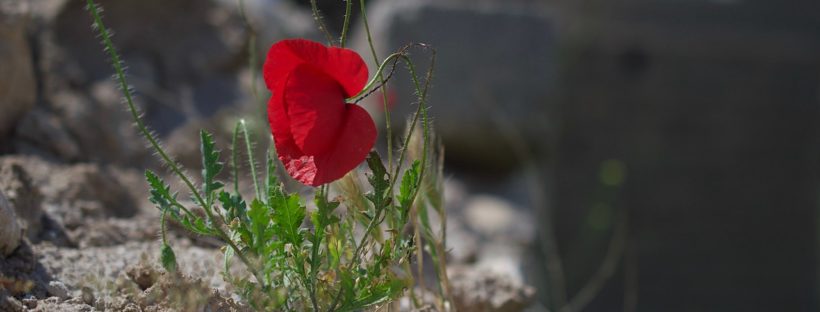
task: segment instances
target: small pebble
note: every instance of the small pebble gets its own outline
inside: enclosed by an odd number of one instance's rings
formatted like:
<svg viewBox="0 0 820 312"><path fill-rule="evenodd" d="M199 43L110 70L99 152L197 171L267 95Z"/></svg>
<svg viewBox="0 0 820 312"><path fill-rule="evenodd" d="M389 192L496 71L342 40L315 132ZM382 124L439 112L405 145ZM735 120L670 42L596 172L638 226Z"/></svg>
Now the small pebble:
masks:
<svg viewBox="0 0 820 312"><path fill-rule="evenodd" d="M84 303L88 305L94 306L95 302L95 297L92 289L88 287L83 287L81 290L81 297Z"/></svg>
<svg viewBox="0 0 820 312"><path fill-rule="evenodd" d="M59 298L61 300L65 300L69 298L69 291L65 284L59 281L52 281L46 286L47 292L48 290L49 295Z"/></svg>
<svg viewBox="0 0 820 312"><path fill-rule="evenodd" d="M29 309L34 309L37 307L38 303L37 299L34 297L28 297L23 299L22 298L22 303Z"/></svg>

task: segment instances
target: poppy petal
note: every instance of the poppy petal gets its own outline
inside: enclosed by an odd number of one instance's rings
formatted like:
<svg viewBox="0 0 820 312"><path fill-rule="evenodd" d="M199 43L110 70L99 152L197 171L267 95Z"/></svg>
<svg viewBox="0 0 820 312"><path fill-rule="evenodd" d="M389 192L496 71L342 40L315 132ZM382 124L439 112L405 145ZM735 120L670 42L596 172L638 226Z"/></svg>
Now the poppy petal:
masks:
<svg viewBox="0 0 820 312"><path fill-rule="evenodd" d="M326 154L314 159L317 171L313 185L319 185L337 180L360 164L366 157L375 143L377 135L376 128L373 120L367 112L362 107L352 104L346 104L346 114L345 123L336 141L335 147Z"/></svg>
<svg viewBox="0 0 820 312"><path fill-rule="evenodd" d="M274 141L278 156L288 174L301 183L312 186L317 186L337 180L360 164L374 144L377 136L375 124L367 112L359 106L351 104L345 104L345 122L334 143L327 153L320 155L305 155L290 136L287 115L284 111L280 98L272 97L269 103L269 119L274 137Z"/></svg>
<svg viewBox="0 0 820 312"><path fill-rule="evenodd" d="M327 60L324 69L341 84L345 92L345 97L348 98L355 95L364 88L368 80L368 68L359 54L352 50L342 48L330 47L327 54Z"/></svg>
<svg viewBox="0 0 820 312"><path fill-rule="evenodd" d="M332 149L328 153L321 155L305 155L289 140L274 139L280 159L289 175L301 183L312 186L317 186L337 180L352 170L364 160L374 144L377 136L375 125L372 119L364 109L357 105L347 104L346 122Z"/></svg>
<svg viewBox="0 0 820 312"><path fill-rule="evenodd" d="M274 90L275 84L286 78L289 72L301 64L306 63L320 69L338 82L344 90L345 97L350 97L362 90L368 79L368 68L358 53L352 50L333 47L329 48L319 43L303 39L291 39L278 42L270 47L263 69L264 79L269 90Z"/></svg>
<svg viewBox="0 0 820 312"><path fill-rule="evenodd" d="M290 129L294 142L305 154L314 155L320 154L328 150L338 135L345 113L345 104L342 89L336 81L311 66L299 65L292 71L284 85L284 101L287 114L290 124Z"/></svg>
<svg viewBox="0 0 820 312"><path fill-rule="evenodd" d="M307 185L311 185L315 178L317 170L313 160L313 156L305 155L295 143L291 135L289 121L284 105L283 96L272 96L268 105L268 116L276 150L278 157L283 164L288 174L298 181ZM275 94L282 94L282 92L275 92Z"/></svg>
<svg viewBox="0 0 820 312"><path fill-rule="evenodd" d="M278 156L288 173L295 179L307 185L316 186L331 182L340 178L360 164L375 143L376 129L374 122L367 112L359 106L345 103L345 99L360 91L368 79L367 68L359 55L350 49L328 48L318 43L300 39L282 41L273 45L270 50L263 69L266 85L273 93L268 105L268 116Z"/></svg>

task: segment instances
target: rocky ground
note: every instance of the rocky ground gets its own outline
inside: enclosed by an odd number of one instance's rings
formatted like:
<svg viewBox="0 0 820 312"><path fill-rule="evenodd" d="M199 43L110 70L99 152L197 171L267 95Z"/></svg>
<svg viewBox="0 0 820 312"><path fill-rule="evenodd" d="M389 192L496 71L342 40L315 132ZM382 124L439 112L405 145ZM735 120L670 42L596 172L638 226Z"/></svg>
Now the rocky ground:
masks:
<svg viewBox="0 0 820 312"><path fill-rule="evenodd" d="M96 310L153 311L201 310L230 311L245 309L234 297L219 273L222 255L213 242L202 240L181 231L173 231L172 240L184 276L170 276L157 267L159 215L146 201L145 187L137 170L94 164L56 164L31 156L1 156L0 161L0 229L14 229L18 231L4 231L0 243L4 256L0 258L0 311L92 311ZM452 206L449 224L451 275L457 305L469 311L519 311L528 306L535 295L533 289L524 285L521 269L522 250L507 243L524 239L520 235L532 235L533 228L514 230L514 224L527 224L508 202L485 195L469 195L456 182L450 182L449 201ZM195 298L175 293L180 287L191 290Z"/></svg>

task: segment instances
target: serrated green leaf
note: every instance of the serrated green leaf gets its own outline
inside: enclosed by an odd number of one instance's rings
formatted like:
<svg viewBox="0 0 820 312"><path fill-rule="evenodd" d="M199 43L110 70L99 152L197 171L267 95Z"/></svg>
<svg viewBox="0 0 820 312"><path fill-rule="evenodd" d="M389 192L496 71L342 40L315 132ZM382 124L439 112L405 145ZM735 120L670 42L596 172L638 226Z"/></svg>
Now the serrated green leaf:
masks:
<svg viewBox="0 0 820 312"><path fill-rule="evenodd" d="M388 189L389 189L390 179L386 169L380 157L377 152L371 151L367 159L368 165L372 172L368 177L369 182L373 188L373 192L365 197L372 202L377 210L382 209L389 204L390 198L387 193Z"/></svg>
<svg viewBox="0 0 820 312"><path fill-rule="evenodd" d="M219 160L220 153L216 148L211 134L204 130L200 130L201 142L201 147L203 170L202 168L203 184L203 195L207 198L212 198L213 192L225 186L220 182L216 180L216 176L220 173L223 168L223 164Z"/></svg>
<svg viewBox="0 0 820 312"><path fill-rule="evenodd" d="M420 165L420 161L416 160L408 170L403 175L398 197L398 200L402 214L402 220L405 220L408 212L416 194L416 191L419 186L419 178L421 166Z"/></svg>
<svg viewBox="0 0 820 312"><path fill-rule="evenodd" d="M317 208L311 215L311 220L317 232L322 232L325 228L333 223L338 222L339 219L332 214L334 210L340 206L340 202L336 201L327 201L324 193L320 189L313 198Z"/></svg>
<svg viewBox="0 0 820 312"><path fill-rule="evenodd" d="M306 215L306 207L302 205L298 194L294 193L287 197L278 198L272 205L274 208L273 212L274 228L277 236L284 241L292 244L296 247L301 246L303 239L302 231L300 229Z"/></svg>
<svg viewBox="0 0 820 312"><path fill-rule="evenodd" d="M340 240L328 240L327 246L328 252L330 256L330 260L329 267L333 268L338 267L340 261L342 245Z"/></svg>
<svg viewBox="0 0 820 312"><path fill-rule="evenodd" d="M257 199L254 199L251 204L248 214L250 225L250 232L253 237L251 246L257 253L261 251L260 248L266 245L268 241L272 238L273 233L270 229L271 221L268 207L264 203Z"/></svg>
<svg viewBox="0 0 820 312"><path fill-rule="evenodd" d="M173 204L176 202L176 193L172 194L170 190L170 186L165 183L153 172L149 170L145 170L145 176L150 188L150 194L149 201L155 204L160 211L168 210L168 211L174 219L179 219L179 208Z"/></svg>
<svg viewBox="0 0 820 312"><path fill-rule="evenodd" d="M379 284L366 287L357 297L357 298L341 308L340 311L357 311L372 305L382 303L395 298L400 294L401 294L406 286L404 282L398 279L392 278Z"/></svg>
<svg viewBox="0 0 820 312"><path fill-rule="evenodd" d="M223 209L226 211L226 215L229 223L232 220L237 219L241 222L246 223L247 221L246 209L247 207L245 202L239 194L231 194L222 190L219 194L218 199L222 205Z"/></svg>
<svg viewBox="0 0 820 312"><path fill-rule="evenodd" d="M348 302L355 297L356 290L355 287L355 280L352 271L348 270L340 270L339 273L340 277L343 296L344 299L343 302Z"/></svg>
<svg viewBox="0 0 820 312"><path fill-rule="evenodd" d="M171 247L167 244L163 244L161 248L160 256L160 260L161 264L166 271L171 272L175 272L177 269L176 257Z"/></svg>
<svg viewBox="0 0 820 312"><path fill-rule="evenodd" d="M253 245L253 234L245 227L240 227L235 230L238 232L240 240L246 245L249 246Z"/></svg>
<svg viewBox="0 0 820 312"><path fill-rule="evenodd" d="M193 222L189 216L184 216L180 222L185 228L197 234L204 235L212 235L210 228L206 225L203 219L198 217L193 217Z"/></svg>

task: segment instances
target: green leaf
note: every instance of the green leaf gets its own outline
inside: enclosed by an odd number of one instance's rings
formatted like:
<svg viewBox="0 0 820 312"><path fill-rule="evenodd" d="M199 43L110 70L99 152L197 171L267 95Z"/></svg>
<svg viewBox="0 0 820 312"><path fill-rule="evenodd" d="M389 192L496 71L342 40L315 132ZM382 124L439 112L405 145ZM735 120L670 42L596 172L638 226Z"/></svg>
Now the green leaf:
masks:
<svg viewBox="0 0 820 312"><path fill-rule="evenodd" d="M420 165L420 161L416 160L413 163L410 169L405 172L401 182L398 199L402 214L402 220L406 220L407 215L415 197L417 188L419 187L419 178L421 166Z"/></svg>
<svg viewBox="0 0 820 312"><path fill-rule="evenodd" d="M190 231L202 235L212 235L211 229L207 226L202 218L198 217L194 217L185 216L180 220L181 225ZM191 219L193 218L193 222Z"/></svg>
<svg viewBox="0 0 820 312"><path fill-rule="evenodd" d="M354 298L356 292L355 285L356 285L352 270L340 270L339 273L340 277L343 296L342 302L348 302Z"/></svg>
<svg viewBox="0 0 820 312"><path fill-rule="evenodd" d="M318 209L311 214L311 220L317 233L323 232L326 227L333 223L339 222L338 217L334 216L333 212L341 203L337 201L328 201L325 195L320 189L313 198L317 208Z"/></svg>
<svg viewBox="0 0 820 312"><path fill-rule="evenodd" d="M231 194L222 190L219 194L218 199L222 205L223 208L226 212L227 220L228 223L235 219L239 219L240 222L244 223L248 222L246 212L247 207L245 202L239 194Z"/></svg>
<svg viewBox="0 0 820 312"><path fill-rule="evenodd" d="M274 228L277 236L284 241L291 244L295 247L301 246L303 239L303 234L300 228L303 221L306 215L306 207L302 205L298 194L294 193L287 197L273 197L276 201L271 203L274 209L272 216L275 224Z"/></svg>
<svg viewBox="0 0 820 312"><path fill-rule="evenodd" d="M377 152L371 151L367 159L368 165L372 172L368 179L369 182L373 188L373 193L367 195L366 198L372 202L376 210L382 209L389 204L390 198L387 193L388 189L389 189L390 179L386 169L380 157Z"/></svg>
<svg viewBox="0 0 820 312"><path fill-rule="evenodd" d="M161 264L166 271L171 272L175 272L177 269L176 257L171 247L167 244L163 244L161 248L160 258Z"/></svg>
<svg viewBox="0 0 820 312"><path fill-rule="evenodd" d="M263 246L265 246L268 241L272 239L273 234L270 228L270 223L269 210L264 203L257 199L254 199L251 203L250 209L248 212L248 216L250 224L250 232L253 237L251 246L257 254Z"/></svg>
<svg viewBox="0 0 820 312"><path fill-rule="evenodd" d="M340 307L339 311L359 311L375 304L383 303L395 298L402 293L406 286L404 282L398 279L390 278L388 280L375 285L362 285L366 288L360 290L355 299L346 302Z"/></svg>
<svg viewBox="0 0 820 312"><path fill-rule="evenodd" d="M202 159L203 167L202 171L203 181L203 194L209 204L213 198L212 193L224 186L222 183L216 180L216 176L220 173L223 168L223 164L219 160L220 153L216 148L211 134L204 130L200 130Z"/></svg>
<svg viewBox="0 0 820 312"><path fill-rule="evenodd" d="M171 194L170 186L165 183L153 172L149 170L145 170L145 176L150 188L150 195L149 200L156 205L159 210L162 211L168 210L174 219L179 219L179 208L173 203L176 203L176 193Z"/></svg>
<svg viewBox="0 0 820 312"><path fill-rule="evenodd" d="M340 261L342 245L340 240L328 240L327 247L330 256L330 260L329 267L333 268L338 267Z"/></svg>

